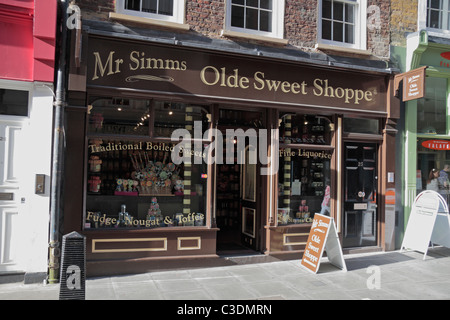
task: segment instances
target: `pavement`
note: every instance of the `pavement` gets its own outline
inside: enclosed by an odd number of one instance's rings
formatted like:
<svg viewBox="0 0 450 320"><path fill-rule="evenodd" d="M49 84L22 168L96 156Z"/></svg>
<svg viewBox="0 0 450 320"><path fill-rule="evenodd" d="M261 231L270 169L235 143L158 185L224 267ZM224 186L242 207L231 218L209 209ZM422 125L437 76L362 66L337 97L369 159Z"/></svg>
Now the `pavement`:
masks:
<svg viewBox="0 0 450 320"><path fill-rule="evenodd" d="M157 300L204 301L245 301L250 304L260 300L272 301L278 300L450 300L450 249L442 247L429 248L427 257L423 261L423 254L415 251L401 252L397 251L347 255L344 256L348 272L344 272L330 264L324 257L318 273L314 274L302 267L299 260L282 261L203 268L161 271L135 275L91 278L86 279L85 300ZM59 300L60 284L34 284L10 283L0 285L0 300Z"/></svg>

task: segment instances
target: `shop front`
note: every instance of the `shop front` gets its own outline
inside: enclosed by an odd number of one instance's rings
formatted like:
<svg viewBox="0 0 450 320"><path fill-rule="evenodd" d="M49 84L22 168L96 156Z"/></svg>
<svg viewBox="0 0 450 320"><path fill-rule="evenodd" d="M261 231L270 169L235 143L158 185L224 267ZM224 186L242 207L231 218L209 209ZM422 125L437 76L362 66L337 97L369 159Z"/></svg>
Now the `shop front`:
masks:
<svg viewBox="0 0 450 320"><path fill-rule="evenodd" d="M410 35L408 39L407 55L408 67L411 71L426 66L425 93L424 98L408 101L405 105L405 122L406 142L404 148L405 159L403 169L406 175L406 183L404 193L404 201L405 213L404 222L405 228L409 217L409 213L415 198L419 193L425 190L434 190L443 196L445 200L449 201L449 183L448 176L450 164L450 142L448 114L449 81L450 77L449 60L450 47L447 39L444 35L434 32L423 31Z"/></svg>
<svg viewBox="0 0 450 320"><path fill-rule="evenodd" d="M216 261L219 256L228 254L257 253L282 258L301 258L315 213L334 216L345 248L384 248L384 193L389 186L386 178L394 160L385 153L394 141L392 134L398 111L389 103L392 75L388 70L332 68L319 64L216 50L101 34L92 31L83 35L82 67L72 67L68 93L64 225L65 232L78 231L87 237L88 274L93 275L144 271L169 265L186 266L195 261Z"/></svg>

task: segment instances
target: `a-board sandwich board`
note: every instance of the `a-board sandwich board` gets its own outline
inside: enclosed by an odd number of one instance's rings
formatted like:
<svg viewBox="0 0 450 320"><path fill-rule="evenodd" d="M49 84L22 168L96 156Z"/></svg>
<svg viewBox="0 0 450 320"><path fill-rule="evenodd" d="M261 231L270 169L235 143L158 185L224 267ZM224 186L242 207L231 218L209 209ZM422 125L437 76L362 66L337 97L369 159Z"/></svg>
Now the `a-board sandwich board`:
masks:
<svg viewBox="0 0 450 320"><path fill-rule="evenodd" d="M420 193L415 200L411 211L400 252L407 250L412 250L424 253L423 259L425 260L430 246L430 243L443 246L450 248L450 216L447 201L438 193L431 190L427 190Z"/></svg>
<svg viewBox="0 0 450 320"><path fill-rule="evenodd" d="M343 254L336 227L333 218L319 214L315 214L312 225L301 262L301 265L308 270L316 274L318 272L324 251L326 251L328 260L331 264L346 272L347 270Z"/></svg>

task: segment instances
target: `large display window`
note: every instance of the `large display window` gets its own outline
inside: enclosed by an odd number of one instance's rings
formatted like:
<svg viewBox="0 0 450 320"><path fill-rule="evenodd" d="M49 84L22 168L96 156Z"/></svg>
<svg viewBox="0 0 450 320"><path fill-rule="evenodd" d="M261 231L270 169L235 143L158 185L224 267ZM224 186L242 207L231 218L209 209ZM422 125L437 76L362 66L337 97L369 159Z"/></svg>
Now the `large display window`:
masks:
<svg viewBox="0 0 450 320"><path fill-rule="evenodd" d="M159 101L126 99L100 98L90 104L87 146L87 165L84 227L113 229L126 228L150 228L192 226L206 226L207 212L206 200L208 171L206 161L201 163L181 161L174 161L174 155L180 158L185 142L168 140L175 129L184 129L191 133L193 129L193 121L208 122L208 107ZM166 120L163 127L161 120L164 112ZM184 160L189 158L184 154Z"/></svg>
<svg viewBox="0 0 450 320"><path fill-rule="evenodd" d="M446 109L447 103L447 93L448 81L444 78L427 77L426 80L426 92L425 97L417 101L417 132L427 134L447 134L447 113Z"/></svg>
<svg viewBox="0 0 450 320"><path fill-rule="evenodd" d="M278 226L312 223L315 213L330 215L331 175L331 161L333 150L331 146L331 135L334 127L330 118L321 116L289 114L285 113L280 115L280 140L278 186Z"/></svg>
<svg viewBox="0 0 450 320"><path fill-rule="evenodd" d="M450 173L450 140L427 138L418 138L417 150L418 154L417 161L416 182L417 194L424 190L430 190L438 192L440 194L448 201L450 200L450 181L449 177Z"/></svg>

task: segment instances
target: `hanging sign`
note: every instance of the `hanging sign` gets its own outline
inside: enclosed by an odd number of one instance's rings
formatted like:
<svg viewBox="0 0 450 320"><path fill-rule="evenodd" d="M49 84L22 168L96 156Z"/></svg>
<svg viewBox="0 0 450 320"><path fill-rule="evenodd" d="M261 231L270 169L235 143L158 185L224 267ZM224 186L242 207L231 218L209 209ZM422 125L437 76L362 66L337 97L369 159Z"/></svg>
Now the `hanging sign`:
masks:
<svg viewBox="0 0 450 320"><path fill-rule="evenodd" d="M316 273L318 272L324 250L327 252L327 257L330 263L345 271L347 271L344 259L335 224L333 218L319 214L315 214L310 232L304 253L301 261L301 265L311 272Z"/></svg>
<svg viewBox="0 0 450 320"><path fill-rule="evenodd" d="M440 150L438 151L446 150L450 150L450 141L442 140L428 140L423 142L422 141L422 146L428 149L435 150Z"/></svg>
<svg viewBox="0 0 450 320"><path fill-rule="evenodd" d="M395 76L394 84L396 92L397 91L401 82L403 82L403 102L409 101L417 99L423 98L425 94L425 84L426 72L427 66L406 72Z"/></svg>
<svg viewBox="0 0 450 320"><path fill-rule="evenodd" d="M424 260L426 257L430 242L450 248L450 217L447 203L440 194L434 191L428 190L419 194L416 198L412 208L400 252L410 249L424 253Z"/></svg>

